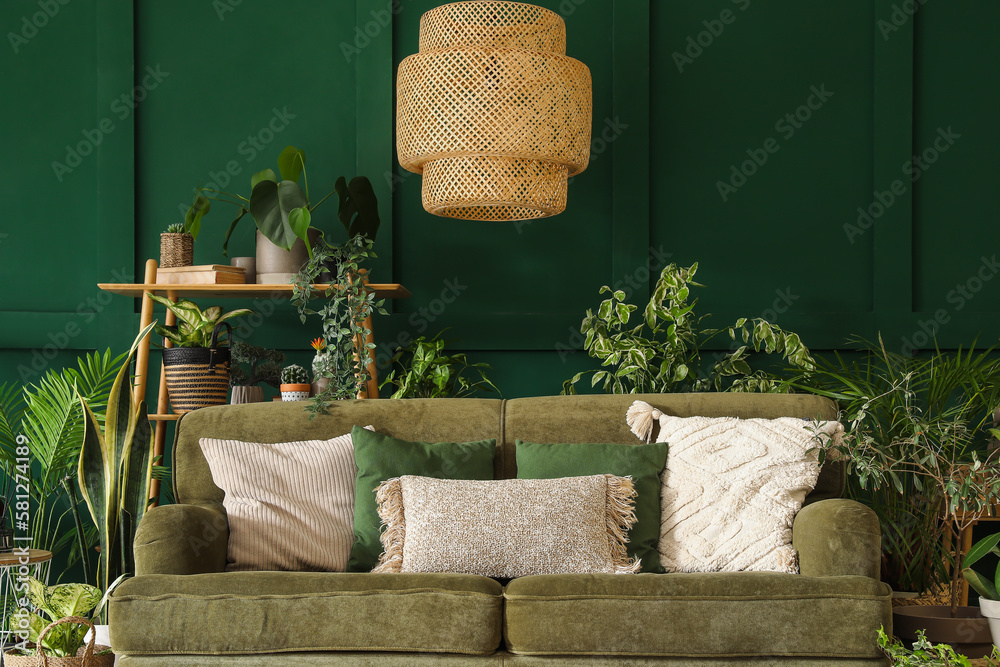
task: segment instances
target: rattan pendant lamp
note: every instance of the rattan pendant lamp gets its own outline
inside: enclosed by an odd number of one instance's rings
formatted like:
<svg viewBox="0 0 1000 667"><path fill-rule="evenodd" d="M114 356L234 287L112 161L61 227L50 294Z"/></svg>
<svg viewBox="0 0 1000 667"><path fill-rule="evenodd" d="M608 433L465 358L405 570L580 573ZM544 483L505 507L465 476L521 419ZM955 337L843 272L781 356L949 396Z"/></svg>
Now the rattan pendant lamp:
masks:
<svg viewBox="0 0 1000 667"><path fill-rule="evenodd" d="M566 56L566 27L560 15L538 6L506 1L474 0L443 5L424 14L420 23L419 51L401 62L397 82L397 150L400 163L406 170L423 175L422 196L424 209L438 216L471 220L507 221L543 218L561 213L566 207L568 178L585 170L589 160L592 113L591 77L587 66Z"/></svg>

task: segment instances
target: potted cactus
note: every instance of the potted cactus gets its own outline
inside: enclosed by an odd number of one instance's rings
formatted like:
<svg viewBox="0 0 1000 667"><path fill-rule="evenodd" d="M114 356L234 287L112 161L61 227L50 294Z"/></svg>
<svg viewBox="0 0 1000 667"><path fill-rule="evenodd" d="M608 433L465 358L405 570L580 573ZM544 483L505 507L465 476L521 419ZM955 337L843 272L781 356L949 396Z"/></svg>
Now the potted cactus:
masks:
<svg viewBox="0 0 1000 667"><path fill-rule="evenodd" d="M312 395L317 396L323 393L327 389L330 379L333 375L334 371L334 361L332 356L326 348L326 342L322 337L318 337L310 342L316 352L312 364L312 372L313 376L312 389Z"/></svg>
<svg viewBox="0 0 1000 667"><path fill-rule="evenodd" d="M193 265L193 248L194 242L200 230L201 220L210 210L210 200L199 194L186 213L184 222L169 225L165 232L160 234L160 268L189 266Z"/></svg>
<svg viewBox="0 0 1000 667"><path fill-rule="evenodd" d="M281 383L280 388L283 401L299 401L308 399L310 395L311 386L309 382L309 372L297 363L283 368L281 375Z"/></svg>

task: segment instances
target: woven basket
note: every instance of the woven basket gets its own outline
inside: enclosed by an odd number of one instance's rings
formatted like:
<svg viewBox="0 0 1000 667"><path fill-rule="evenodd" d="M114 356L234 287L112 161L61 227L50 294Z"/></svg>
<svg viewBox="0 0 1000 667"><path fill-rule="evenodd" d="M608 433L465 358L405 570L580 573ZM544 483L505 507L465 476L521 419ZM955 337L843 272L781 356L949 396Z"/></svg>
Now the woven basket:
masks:
<svg viewBox="0 0 1000 667"><path fill-rule="evenodd" d="M36 655L28 656L19 655L12 651L4 653L4 666L9 667L113 667L115 658L114 654L110 653L99 655L94 654L110 647L95 644L95 636L93 624L89 620L75 616L61 619L46 626L40 634ZM85 647L81 647L75 657L49 657L45 653L41 643L42 638L54 627L64 623L87 624L91 629L90 639Z"/></svg>
<svg viewBox="0 0 1000 667"><path fill-rule="evenodd" d="M231 333L231 327L227 321L215 326L210 348L166 348L162 350L165 377L169 399L174 412L181 414L205 407L225 404L228 396L230 372L230 349L218 347L218 336L222 327L227 327Z"/></svg>
<svg viewBox="0 0 1000 667"><path fill-rule="evenodd" d="M164 268L189 266L193 265L193 249L194 241L192 235L185 233L160 233L160 260L159 267Z"/></svg>
<svg viewBox="0 0 1000 667"><path fill-rule="evenodd" d="M566 38L563 18L550 10L515 2L477 0L444 5L422 15L419 52L404 59L398 70L397 150L400 164L411 172L423 174L423 208L436 215L462 219L500 221L541 218L561 213L566 207L568 178L585 170L589 162L592 113L592 84L588 67L565 55Z"/></svg>

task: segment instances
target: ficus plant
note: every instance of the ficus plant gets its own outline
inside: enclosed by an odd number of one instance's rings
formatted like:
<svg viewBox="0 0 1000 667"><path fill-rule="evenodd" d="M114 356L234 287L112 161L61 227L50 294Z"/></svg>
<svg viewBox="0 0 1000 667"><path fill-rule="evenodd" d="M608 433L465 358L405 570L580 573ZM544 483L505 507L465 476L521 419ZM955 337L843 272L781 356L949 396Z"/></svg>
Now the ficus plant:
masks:
<svg viewBox="0 0 1000 667"><path fill-rule="evenodd" d="M611 295L601 303L597 312L588 309L581 325L581 333L585 335L584 348L589 356L601 361L601 368L580 373L563 383L563 394L576 394L575 385L587 374L592 374L591 386L601 385L607 393L736 391L784 393L791 390L791 380L762 370L753 370L748 362L753 353L776 353L786 362L799 369L809 369L815 364L812 356L797 334L785 330L760 318L740 318L731 326L722 329L702 328L702 321L711 316L694 314L697 299L690 300L691 287L702 287L693 280L699 264L684 268L672 263L663 269L639 322L633 323L638 306L627 302L623 291L604 286L599 293ZM710 342L724 333L736 344L735 349L716 355L715 360L706 365L703 352Z"/></svg>

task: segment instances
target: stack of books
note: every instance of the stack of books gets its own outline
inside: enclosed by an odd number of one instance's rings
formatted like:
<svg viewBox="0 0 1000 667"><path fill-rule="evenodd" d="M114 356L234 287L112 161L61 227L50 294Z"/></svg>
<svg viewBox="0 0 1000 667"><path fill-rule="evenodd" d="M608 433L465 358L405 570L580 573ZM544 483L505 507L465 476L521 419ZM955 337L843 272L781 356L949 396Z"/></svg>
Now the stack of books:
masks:
<svg viewBox="0 0 1000 667"><path fill-rule="evenodd" d="M165 268L159 268L157 271L156 284L214 284L218 285L237 284L245 284L245 268L226 265L201 265L192 266Z"/></svg>

